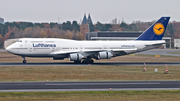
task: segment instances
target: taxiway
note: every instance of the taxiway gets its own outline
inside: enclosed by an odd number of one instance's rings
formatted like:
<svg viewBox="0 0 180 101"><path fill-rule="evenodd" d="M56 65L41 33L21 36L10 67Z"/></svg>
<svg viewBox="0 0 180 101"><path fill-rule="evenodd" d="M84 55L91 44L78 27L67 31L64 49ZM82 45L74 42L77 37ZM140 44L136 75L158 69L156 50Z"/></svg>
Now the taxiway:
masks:
<svg viewBox="0 0 180 101"><path fill-rule="evenodd" d="M180 90L180 81L101 81L94 81L92 82L10 82L0 83L0 92L27 92L34 91L32 92L39 91L107 91L112 90L116 91L127 90Z"/></svg>
<svg viewBox="0 0 180 101"><path fill-rule="evenodd" d="M95 66L103 66L107 65L116 66L140 66L144 65L144 62L96 62L93 64L75 64L71 62L46 62L44 63L25 63L27 64L19 63L0 63L0 66L90 66L88 65ZM162 66L168 64L166 65L172 66L176 66L178 65L179 67L180 63L180 62L146 62L145 61L146 65L153 66Z"/></svg>

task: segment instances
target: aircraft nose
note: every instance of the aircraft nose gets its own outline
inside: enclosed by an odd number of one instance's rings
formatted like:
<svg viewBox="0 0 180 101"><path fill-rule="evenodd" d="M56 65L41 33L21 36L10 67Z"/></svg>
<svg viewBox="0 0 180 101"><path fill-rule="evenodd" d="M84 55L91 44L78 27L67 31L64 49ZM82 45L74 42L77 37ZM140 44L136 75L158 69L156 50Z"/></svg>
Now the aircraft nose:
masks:
<svg viewBox="0 0 180 101"><path fill-rule="evenodd" d="M6 51L10 52L11 49L9 45L6 49Z"/></svg>

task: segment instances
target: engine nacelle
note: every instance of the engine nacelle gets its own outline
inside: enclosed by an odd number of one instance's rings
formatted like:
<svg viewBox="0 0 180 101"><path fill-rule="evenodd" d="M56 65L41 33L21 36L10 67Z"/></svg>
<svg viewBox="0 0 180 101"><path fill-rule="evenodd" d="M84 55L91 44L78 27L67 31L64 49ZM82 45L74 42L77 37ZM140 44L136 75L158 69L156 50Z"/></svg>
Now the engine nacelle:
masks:
<svg viewBox="0 0 180 101"><path fill-rule="evenodd" d="M98 57L98 59L111 59L112 54L109 52L99 52Z"/></svg>
<svg viewBox="0 0 180 101"><path fill-rule="evenodd" d="M82 55L81 54L73 53L75 54L70 54L69 56L69 60L72 61L81 61L82 59Z"/></svg>

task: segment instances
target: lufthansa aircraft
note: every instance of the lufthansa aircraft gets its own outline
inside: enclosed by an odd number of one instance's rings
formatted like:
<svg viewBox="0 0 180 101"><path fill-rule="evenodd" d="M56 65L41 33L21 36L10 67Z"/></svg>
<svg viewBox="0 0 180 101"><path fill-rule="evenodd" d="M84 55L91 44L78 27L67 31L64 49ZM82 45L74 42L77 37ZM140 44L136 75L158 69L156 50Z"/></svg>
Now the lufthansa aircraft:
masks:
<svg viewBox="0 0 180 101"><path fill-rule="evenodd" d="M69 58L70 61L74 61L74 63L94 63L93 59L111 59L112 57L121 56L134 53L151 49L159 47L166 43L162 38L165 32L167 25L169 21L170 17L161 17L160 19L151 26L144 32L135 40L129 41L78 41L66 39L52 38L22 38L17 41L6 48L7 51L13 54L18 55L23 57L23 63L26 63L25 57L50 57L54 59L55 60L62 60L65 58Z"/></svg>

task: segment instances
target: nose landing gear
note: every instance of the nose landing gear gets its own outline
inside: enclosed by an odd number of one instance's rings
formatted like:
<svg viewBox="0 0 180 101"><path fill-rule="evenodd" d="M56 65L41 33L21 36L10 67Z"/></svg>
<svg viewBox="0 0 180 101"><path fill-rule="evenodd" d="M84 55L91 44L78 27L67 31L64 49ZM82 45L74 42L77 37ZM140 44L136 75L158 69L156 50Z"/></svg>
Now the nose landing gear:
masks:
<svg viewBox="0 0 180 101"><path fill-rule="evenodd" d="M27 61L25 60L23 60L24 65Z"/></svg>
<svg viewBox="0 0 180 101"><path fill-rule="evenodd" d="M28 62L27 61L26 62L25 57L23 57L23 62L24 64Z"/></svg>

